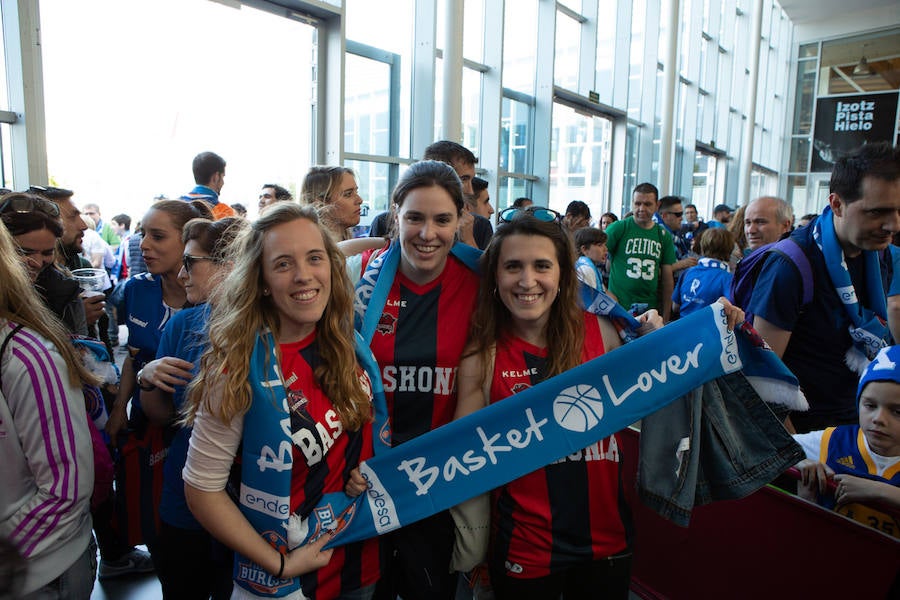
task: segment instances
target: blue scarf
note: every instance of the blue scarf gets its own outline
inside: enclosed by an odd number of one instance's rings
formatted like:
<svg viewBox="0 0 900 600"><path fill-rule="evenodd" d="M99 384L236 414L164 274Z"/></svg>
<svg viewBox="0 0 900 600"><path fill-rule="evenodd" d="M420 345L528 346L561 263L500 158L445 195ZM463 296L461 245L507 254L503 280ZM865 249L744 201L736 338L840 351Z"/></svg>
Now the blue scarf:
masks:
<svg viewBox="0 0 900 600"><path fill-rule="evenodd" d="M251 385L252 403L244 418L241 484L239 504L242 513L266 541L284 554L307 536L307 530L293 531L290 505L293 447L291 422L286 393L278 359L278 345L270 332L257 336L250 362L249 380ZM235 553L234 580L237 585L259 596L282 597L300 590L300 577L277 579L247 558ZM390 433L387 427L386 403L377 364L368 345L356 334L356 357L360 365L367 373L371 382L376 421L386 425L373 436L376 450L390 448ZM316 509L316 525L323 529L335 528L336 524L328 519L325 506ZM309 532L318 537L320 530Z"/></svg>
<svg viewBox="0 0 900 600"><path fill-rule="evenodd" d="M888 330L886 326L887 312L886 301L880 274L878 253L874 251L863 251L864 262L865 284L869 301L872 305L871 309L861 305L851 280L843 252L834 229L834 214L828 205L814 224L813 237L824 257L830 279L851 321L849 331L853 344L846 354L845 361L849 367L861 375L868 364L886 344L885 340Z"/></svg>
<svg viewBox="0 0 900 600"><path fill-rule="evenodd" d="M726 321L720 305L714 304L643 338L495 404L393 448L385 448L359 467L369 483L368 492L354 499L342 493L328 494L310 515L306 530L310 541L329 528L338 532L329 546L341 545L379 535L429 516L506 483L606 437L671 402L692 389L723 374L742 369L744 353L752 358L753 371L763 373L773 372L779 392L799 393L796 379L748 326L739 336L726 330ZM371 341L399 264L399 247L395 244L371 263L357 286L356 299L357 322L364 338ZM635 340L639 323L629 312L603 293L581 285L581 298L586 309L611 319L625 341ZM474 267L468 247L458 245L463 262Z"/></svg>
<svg viewBox="0 0 900 600"><path fill-rule="evenodd" d="M593 269L595 276L597 284L597 289L602 291L604 286L603 285L603 280L602 275L599 269L593 260L584 255L579 256L576 262L576 266L585 266Z"/></svg>
<svg viewBox="0 0 900 600"><path fill-rule="evenodd" d="M399 242L394 241L385 252L383 252L370 262L356 287L354 304L357 329L367 343L371 343L395 277L400 264L401 250ZM451 248L450 253L474 272L480 272L478 262L483 252L479 250L457 241Z"/></svg>
<svg viewBox="0 0 900 600"><path fill-rule="evenodd" d="M611 435L710 380L743 368L740 351L750 347L744 336L726 330L727 323L721 305L714 304L664 328L508 398L377 455L359 466L370 487L366 493L354 499L342 494L328 494L310 516L311 522L324 513L328 522L337 523L337 535L328 545L342 545L385 533L427 517L504 484ZM311 533L329 528L313 521L307 528Z"/></svg>

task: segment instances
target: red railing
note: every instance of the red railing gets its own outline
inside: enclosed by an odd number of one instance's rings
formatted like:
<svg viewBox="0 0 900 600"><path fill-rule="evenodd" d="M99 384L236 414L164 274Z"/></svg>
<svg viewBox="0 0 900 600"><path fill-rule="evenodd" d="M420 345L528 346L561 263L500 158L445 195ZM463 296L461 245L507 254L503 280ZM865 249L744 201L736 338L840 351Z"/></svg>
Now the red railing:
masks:
<svg viewBox="0 0 900 600"><path fill-rule="evenodd" d="M636 497L634 490L639 451L639 433L627 429L621 434L625 487L634 515L636 531L631 591L643 598L697 599L806 598L821 600L832 598L885 598L899 590L891 585L900 585L900 541L769 485L741 500L717 502L694 510L689 528L680 528L643 506Z"/></svg>

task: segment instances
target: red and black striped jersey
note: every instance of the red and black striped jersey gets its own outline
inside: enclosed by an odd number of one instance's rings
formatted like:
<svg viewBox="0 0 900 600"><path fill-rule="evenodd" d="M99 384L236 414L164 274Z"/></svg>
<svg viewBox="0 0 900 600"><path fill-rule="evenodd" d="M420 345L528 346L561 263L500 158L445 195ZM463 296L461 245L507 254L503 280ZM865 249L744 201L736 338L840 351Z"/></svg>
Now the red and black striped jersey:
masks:
<svg viewBox="0 0 900 600"><path fill-rule="evenodd" d="M479 284L478 276L451 255L439 277L424 285L417 285L398 271L370 346L380 366L391 422L393 445L398 445L451 421L455 412L457 399L456 376L461 354L465 344Z"/></svg>
<svg viewBox="0 0 900 600"><path fill-rule="evenodd" d="M357 431L345 430L333 405L318 384L314 374L316 367L322 362L315 333L298 342L280 345L282 358L281 365L290 408L293 445L293 465L291 483L291 510L305 519L326 493L343 491L351 470L373 455L372 424L367 423ZM337 596L372 584L379 578L380 571L378 538L376 538L338 547L327 566L300 577L302 589L307 597L320 600ZM368 377L359 368L360 377Z"/></svg>
<svg viewBox="0 0 900 600"><path fill-rule="evenodd" d="M611 436L518 479L495 491L490 559L497 567L504 566L508 576L529 579L543 577L577 564L610 556L627 549L626 532L627 510L619 483L619 447L615 436ZM498 341L491 391L491 402L498 401L538 383L546 378L547 348L539 348L512 335ZM596 315L585 313L585 340L582 352L582 362L601 355L605 349Z"/></svg>

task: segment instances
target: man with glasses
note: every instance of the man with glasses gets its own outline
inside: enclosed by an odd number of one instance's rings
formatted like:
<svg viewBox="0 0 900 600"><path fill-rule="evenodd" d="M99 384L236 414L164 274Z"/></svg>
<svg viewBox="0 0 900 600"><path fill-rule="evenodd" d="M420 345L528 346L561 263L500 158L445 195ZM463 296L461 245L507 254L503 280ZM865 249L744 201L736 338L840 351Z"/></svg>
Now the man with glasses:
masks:
<svg viewBox="0 0 900 600"><path fill-rule="evenodd" d="M665 196L659 202L659 214L662 225L672 236L676 254L676 261L672 266L675 281L683 270L697 265L698 261L697 255L691 251L690 242L681 235L681 226L683 213L681 197L676 196Z"/></svg>

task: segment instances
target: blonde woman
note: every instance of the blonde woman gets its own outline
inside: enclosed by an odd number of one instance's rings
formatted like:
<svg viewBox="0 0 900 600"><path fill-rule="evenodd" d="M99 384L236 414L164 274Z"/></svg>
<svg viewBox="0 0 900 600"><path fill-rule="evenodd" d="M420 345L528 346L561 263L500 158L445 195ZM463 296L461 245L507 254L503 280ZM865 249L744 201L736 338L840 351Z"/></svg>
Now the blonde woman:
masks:
<svg viewBox="0 0 900 600"><path fill-rule="evenodd" d="M91 534L90 500L94 479L93 450L81 385L97 381L84 368L62 325L40 300L18 256L14 242L5 227L0 227L0 330L0 353L0 457L0 538L10 540L28 565L21 598L88 598L93 587L94 575L92 566L96 551Z"/></svg>
<svg viewBox="0 0 900 600"><path fill-rule="evenodd" d="M186 499L196 519L214 536L236 552L235 595L241 597L369 598L379 575L379 551L377 538L321 552L325 540L299 547L306 534L306 519L324 494L344 490L357 463L373 455L371 389L366 375L356 364L352 318L352 290L345 271L343 256L313 210L289 202L272 205L237 241L235 267L222 285L221 296L210 314L208 348L202 356L199 374L189 388L187 421L194 426L184 473ZM231 501L225 489L239 446L242 464L240 506Z"/></svg>

